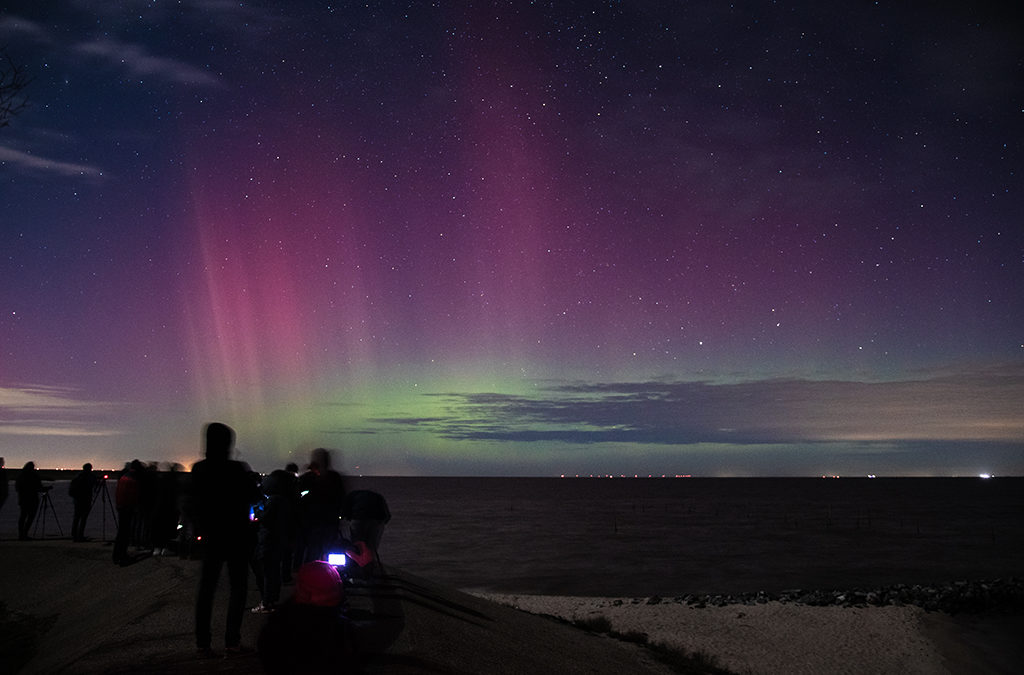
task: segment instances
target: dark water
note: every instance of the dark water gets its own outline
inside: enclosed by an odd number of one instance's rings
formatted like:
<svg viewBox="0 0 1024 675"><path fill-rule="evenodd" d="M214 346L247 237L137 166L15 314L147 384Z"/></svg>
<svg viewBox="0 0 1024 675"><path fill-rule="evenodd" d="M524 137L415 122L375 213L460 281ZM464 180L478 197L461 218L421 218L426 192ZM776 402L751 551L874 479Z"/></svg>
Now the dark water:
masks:
<svg viewBox="0 0 1024 675"><path fill-rule="evenodd" d="M747 479L351 478L352 486L375 488L387 497L393 516L380 548L385 562L447 585L505 592L645 596L708 592L867 587L894 584L1024 576L1024 478L911 479ZM13 494L0 512L0 540L15 546L17 505ZM70 525L71 507L65 482L58 482L51 494L64 537ZM102 501L94 507L87 533L99 540L104 534ZM46 537L58 536L52 515L47 522ZM112 519L108 515L105 536L113 538Z"/></svg>
<svg viewBox="0 0 1024 675"><path fill-rule="evenodd" d="M394 515L381 547L385 561L450 585L507 592L636 595L849 587L1024 576L1024 479L595 479L365 478L357 482L386 494Z"/></svg>

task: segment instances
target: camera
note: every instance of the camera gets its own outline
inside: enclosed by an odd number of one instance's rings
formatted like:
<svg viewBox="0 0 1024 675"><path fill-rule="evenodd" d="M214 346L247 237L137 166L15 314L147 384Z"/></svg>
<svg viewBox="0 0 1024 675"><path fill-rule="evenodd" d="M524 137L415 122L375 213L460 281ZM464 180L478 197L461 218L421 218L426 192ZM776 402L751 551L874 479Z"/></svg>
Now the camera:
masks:
<svg viewBox="0 0 1024 675"><path fill-rule="evenodd" d="M346 553L343 552L339 553L328 553L327 558L327 562L331 565L337 567L345 567L347 559Z"/></svg>

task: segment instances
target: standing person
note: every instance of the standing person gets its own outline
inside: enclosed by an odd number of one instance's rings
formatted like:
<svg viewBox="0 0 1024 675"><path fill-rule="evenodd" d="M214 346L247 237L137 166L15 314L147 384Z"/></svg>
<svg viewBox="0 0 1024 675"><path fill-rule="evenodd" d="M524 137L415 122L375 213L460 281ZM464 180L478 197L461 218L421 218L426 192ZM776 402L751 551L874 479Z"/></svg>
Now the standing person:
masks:
<svg viewBox="0 0 1024 675"><path fill-rule="evenodd" d="M279 602L282 583L283 560L284 554L288 547L289 531L292 518L291 508L293 503L290 493L294 491L295 476L284 470L277 469L263 479L262 488L265 497L262 511L258 520L257 545L258 572L263 575L261 588L261 603L253 609L253 613L266 613L273 610Z"/></svg>
<svg viewBox="0 0 1024 675"><path fill-rule="evenodd" d="M300 515L298 481L298 466L294 463L288 463L285 467L282 479L286 484L285 494L288 502L288 517L286 537L286 544L282 554L281 569L281 579L283 584L291 583L299 537L299 521Z"/></svg>
<svg viewBox="0 0 1024 675"><path fill-rule="evenodd" d="M203 658L213 658L211 624L214 595L221 569L226 563L228 572L230 591L224 638L227 654L241 653L241 625L246 601L249 559L252 551L252 529L249 519L250 508L259 498L257 486L250 478L247 466L241 462L230 460L235 438L234 431L224 423L212 422L205 429L205 459L195 463L191 473L197 533L202 542L202 568L196 603L195 622L197 652Z"/></svg>
<svg viewBox="0 0 1024 675"><path fill-rule="evenodd" d="M322 448L312 450L309 471L299 478L299 490L306 493L302 496L302 512L306 522L307 539L304 562L326 559L331 547L338 542L340 535L339 531L341 514L346 492L344 479L341 474L333 469L330 450Z"/></svg>
<svg viewBox="0 0 1024 675"><path fill-rule="evenodd" d="M18 495L19 511L18 527L19 539L23 541L30 539L28 533L38 511L39 495L44 489L34 462L30 461L24 465L17 478L15 484L16 491Z"/></svg>
<svg viewBox="0 0 1024 675"><path fill-rule="evenodd" d="M154 530L160 475L158 464L154 462L140 464L140 469L137 476L139 483L139 501L134 539L137 545L152 553L155 547L154 542Z"/></svg>
<svg viewBox="0 0 1024 675"><path fill-rule="evenodd" d="M153 533L154 555L170 555L172 551L169 547L176 534L176 529L179 519L179 482L182 466L177 463L170 463L166 471L158 473L157 494L154 516Z"/></svg>
<svg viewBox="0 0 1024 675"><path fill-rule="evenodd" d="M0 456L0 510L6 501L9 494L9 488L7 472L4 458Z"/></svg>
<svg viewBox="0 0 1024 675"><path fill-rule="evenodd" d="M84 463L81 472L70 481L69 494L72 498L74 507L71 531L72 541L77 542L87 541L84 534L87 519L91 508L95 485L95 479L93 475L91 463Z"/></svg>
<svg viewBox="0 0 1024 675"><path fill-rule="evenodd" d="M113 562L118 565L125 566L135 561L128 555L128 547L133 537L136 516L140 499L139 473L142 469L142 463L136 459L127 464L117 482L115 493L115 502L118 518L118 526L113 549Z"/></svg>

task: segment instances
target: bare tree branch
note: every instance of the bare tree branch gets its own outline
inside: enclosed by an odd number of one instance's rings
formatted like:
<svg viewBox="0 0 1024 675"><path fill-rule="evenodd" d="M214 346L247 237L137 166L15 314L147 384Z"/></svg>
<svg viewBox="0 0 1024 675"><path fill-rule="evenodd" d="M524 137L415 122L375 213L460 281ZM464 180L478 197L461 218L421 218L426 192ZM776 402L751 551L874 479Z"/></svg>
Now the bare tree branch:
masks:
<svg viewBox="0 0 1024 675"><path fill-rule="evenodd" d="M8 52L6 47L0 47L0 128L9 126L11 119L28 107L28 102L21 94L33 79L27 76L25 68L16 64Z"/></svg>

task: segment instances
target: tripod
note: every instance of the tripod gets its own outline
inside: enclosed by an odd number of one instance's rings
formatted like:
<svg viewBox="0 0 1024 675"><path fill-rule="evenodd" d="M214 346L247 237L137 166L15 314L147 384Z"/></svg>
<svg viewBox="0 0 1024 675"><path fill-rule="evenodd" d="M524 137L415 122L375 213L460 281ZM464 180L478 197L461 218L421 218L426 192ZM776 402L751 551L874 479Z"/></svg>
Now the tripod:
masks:
<svg viewBox="0 0 1024 675"><path fill-rule="evenodd" d="M106 542L106 531L107 513L109 509L115 532L118 524L112 498L111 500L109 493L109 487L107 483L107 479L104 475L102 481L96 481L92 504L91 508L95 506L97 499L100 499L102 504L106 506L106 510L101 505L102 525L102 541Z"/></svg>
<svg viewBox="0 0 1024 675"><path fill-rule="evenodd" d="M49 486L41 495L39 499L39 504L38 511L42 513L40 519L36 521L36 526L34 532L34 536L39 536L40 525L42 529L42 537L46 537L46 530L47 508L52 515L54 523L57 525L60 536L64 536L56 513L49 495Z"/></svg>

